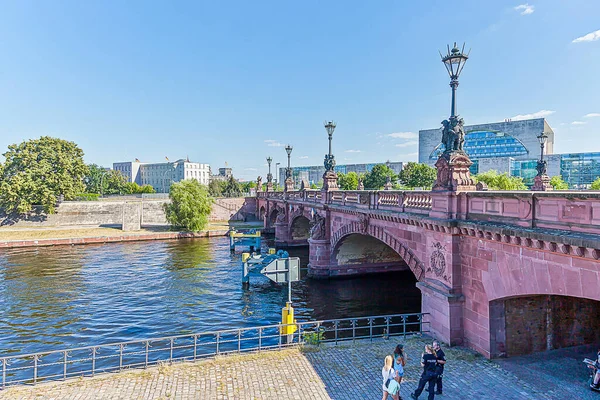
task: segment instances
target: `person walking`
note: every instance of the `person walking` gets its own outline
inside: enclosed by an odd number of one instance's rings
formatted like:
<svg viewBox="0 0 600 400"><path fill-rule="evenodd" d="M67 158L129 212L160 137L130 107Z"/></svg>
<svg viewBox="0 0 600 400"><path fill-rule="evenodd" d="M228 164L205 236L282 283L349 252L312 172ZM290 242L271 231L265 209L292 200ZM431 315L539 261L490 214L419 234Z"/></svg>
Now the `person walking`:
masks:
<svg viewBox="0 0 600 400"><path fill-rule="evenodd" d="M439 341L433 341L433 348L435 352L437 359L436 371L437 375L436 384L437 388L436 395L443 395L443 387L442 380L443 378L444 366L446 362L445 354L440 345Z"/></svg>
<svg viewBox="0 0 600 400"><path fill-rule="evenodd" d="M396 372L397 376L397 380L400 385L404 374L404 368L407 360L405 352L403 348L403 344L398 344L395 349L393 354L394 362L394 368Z"/></svg>
<svg viewBox="0 0 600 400"><path fill-rule="evenodd" d="M435 381L437 377L436 371L437 361L437 357L435 351L431 345L425 345L425 351L422 356L421 360L421 364L424 368L419 383L418 387L413 394L411 392L411 398L417 400L424 388L427 383L429 390L428 400L434 400L435 395L434 390Z"/></svg>
<svg viewBox="0 0 600 400"><path fill-rule="evenodd" d="M383 383L382 387L383 391L383 395L382 400L387 400L389 395L394 400L399 400L399 396L400 386L396 379L396 372L393 367L393 357L389 355L385 357L384 364L382 371Z"/></svg>

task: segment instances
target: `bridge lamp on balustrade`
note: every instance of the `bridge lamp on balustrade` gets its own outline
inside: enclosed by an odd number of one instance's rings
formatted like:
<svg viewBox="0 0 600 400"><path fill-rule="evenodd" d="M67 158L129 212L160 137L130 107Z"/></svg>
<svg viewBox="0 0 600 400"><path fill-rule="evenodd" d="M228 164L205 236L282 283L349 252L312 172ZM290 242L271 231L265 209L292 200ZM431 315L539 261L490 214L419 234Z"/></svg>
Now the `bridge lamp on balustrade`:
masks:
<svg viewBox="0 0 600 400"><path fill-rule="evenodd" d="M446 68L451 79L450 85L452 89L452 94L451 117L456 116L456 90L459 84L458 79L470 54L464 54L464 43L461 51L458 47L456 43L454 43L454 47L450 50L448 45L448 52L445 56L440 53L441 58Z"/></svg>
<svg viewBox="0 0 600 400"><path fill-rule="evenodd" d="M287 154L288 158L288 165L286 171L286 179L289 178L291 178L291 155L293 148L290 144L286 145L285 150Z"/></svg>
<svg viewBox="0 0 600 400"><path fill-rule="evenodd" d="M335 166L335 162L334 157L332 153L332 137L336 127L335 121L325 121L324 126L326 130L328 135L329 145L329 149L328 153L325 157L325 161L324 164L326 171L333 171Z"/></svg>

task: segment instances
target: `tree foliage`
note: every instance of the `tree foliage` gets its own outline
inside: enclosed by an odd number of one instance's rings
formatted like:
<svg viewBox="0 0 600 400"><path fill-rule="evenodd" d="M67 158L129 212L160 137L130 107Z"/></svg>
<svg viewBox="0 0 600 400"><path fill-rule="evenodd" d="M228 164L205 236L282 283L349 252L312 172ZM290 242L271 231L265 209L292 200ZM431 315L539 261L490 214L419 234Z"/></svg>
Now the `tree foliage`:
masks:
<svg viewBox="0 0 600 400"><path fill-rule="evenodd" d="M507 173L498 174L498 172L494 170L490 170L485 172L483 172L473 176L477 181L486 183L489 189L494 190L527 190L528 188L524 183L522 178L520 177L509 176Z"/></svg>
<svg viewBox="0 0 600 400"><path fill-rule="evenodd" d="M59 196L63 195L65 200L71 200L84 191L85 187L83 179L88 169L83 160L83 151L73 142L47 136L8 146L8 151L4 154L5 162L0 169L0 206L8 213L17 213L22 214L31 211L33 205L41 205L45 213L53 213Z"/></svg>
<svg viewBox="0 0 600 400"><path fill-rule="evenodd" d="M207 187L201 184L195 179L179 181L171 185L169 193L170 203L165 204L164 207L167 221L173 226L183 228L195 232L203 230L206 226L208 222L208 218L212 210L214 200L210 195Z"/></svg>
<svg viewBox="0 0 600 400"><path fill-rule="evenodd" d="M226 183L225 181L217 180L211 180L209 183L208 188L210 195L214 197L221 197L223 194L224 187Z"/></svg>
<svg viewBox="0 0 600 400"><path fill-rule="evenodd" d="M128 194L128 183L127 179L120 171L114 170L108 170L103 179L103 183L102 194L106 195L123 194Z"/></svg>
<svg viewBox="0 0 600 400"><path fill-rule="evenodd" d="M558 176L553 176L550 180L550 184L551 184L554 190L568 190L569 188L568 183L563 180L561 176L557 175Z"/></svg>
<svg viewBox="0 0 600 400"><path fill-rule="evenodd" d="M128 182L125 186L125 193L128 194L149 194L156 193L155 189L151 185L147 184L141 186L135 182Z"/></svg>
<svg viewBox="0 0 600 400"><path fill-rule="evenodd" d="M228 197L240 197L242 193L242 188L239 182L232 176L230 176L227 180L223 188L222 192L223 196Z"/></svg>
<svg viewBox="0 0 600 400"><path fill-rule="evenodd" d="M600 190L600 177L597 177L593 182L590 187L591 190Z"/></svg>
<svg viewBox="0 0 600 400"><path fill-rule="evenodd" d="M432 187L437 177L437 172L435 168L423 163L408 162L403 168L399 176L399 180L402 185L411 189L419 187L428 189Z"/></svg>
<svg viewBox="0 0 600 400"><path fill-rule="evenodd" d="M371 171L365 174L364 182L365 189L379 190L385 185L388 176L391 177L392 184L398 179L398 175L388 166L385 164L378 164L373 167Z"/></svg>
<svg viewBox="0 0 600 400"><path fill-rule="evenodd" d="M355 172L350 172L346 174L342 173L338 173L338 186L340 190L358 190L358 174Z"/></svg>

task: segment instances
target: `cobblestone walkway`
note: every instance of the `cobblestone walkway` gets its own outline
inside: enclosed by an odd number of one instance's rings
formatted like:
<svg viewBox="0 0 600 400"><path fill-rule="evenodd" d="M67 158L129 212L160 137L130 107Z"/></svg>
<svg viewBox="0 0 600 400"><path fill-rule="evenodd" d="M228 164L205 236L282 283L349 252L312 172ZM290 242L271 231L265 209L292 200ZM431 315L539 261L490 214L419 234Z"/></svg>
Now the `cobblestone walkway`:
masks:
<svg viewBox="0 0 600 400"><path fill-rule="evenodd" d="M379 339L372 342L342 343L337 346L329 345L317 350L307 348L302 350L295 349L238 356L230 356L194 363L179 364L69 381L43 384L33 387L18 387L0 391L0 399L60 399L77 400L92 399L96 400L111 399L211 399L372 399L379 400L381 396L381 370L383 359L400 340L396 339L388 341ZM448 360L444 380L444 395L440 399L484 399L491 398L507 400L534 399L595 399L584 387L566 387L541 385L530 378L528 382L518 378L495 363L488 361L469 351L454 348L446 350ZM410 394L416 387L420 373L419 359L425 341L420 338L412 338L404 342L409 357L401 392L403 399L410 399ZM419 398L426 399L427 391Z"/></svg>

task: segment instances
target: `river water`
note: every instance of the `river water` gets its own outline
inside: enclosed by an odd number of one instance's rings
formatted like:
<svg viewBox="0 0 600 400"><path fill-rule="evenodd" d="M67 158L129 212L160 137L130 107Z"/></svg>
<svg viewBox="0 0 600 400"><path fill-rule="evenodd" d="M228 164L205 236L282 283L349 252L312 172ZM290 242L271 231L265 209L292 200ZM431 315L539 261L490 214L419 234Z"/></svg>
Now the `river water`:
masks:
<svg viewBox="0 0 600 400"><path fill-rule="evenodd" d="M0 254L0 355L28 353L130 340L278 323L287 297L287 286L275 284L263 277L252 277L249 289L242 289L240 252L231 255L227 237L157 242L114 243L101 245L67 246L3 250ZM313 280L304 278L293 285L292 297L297 320L341 318L420 311L420 292L410 271L332 280ZM303 267L308 262L307 248L289 251L292 256L300 256Z"/></svg>

